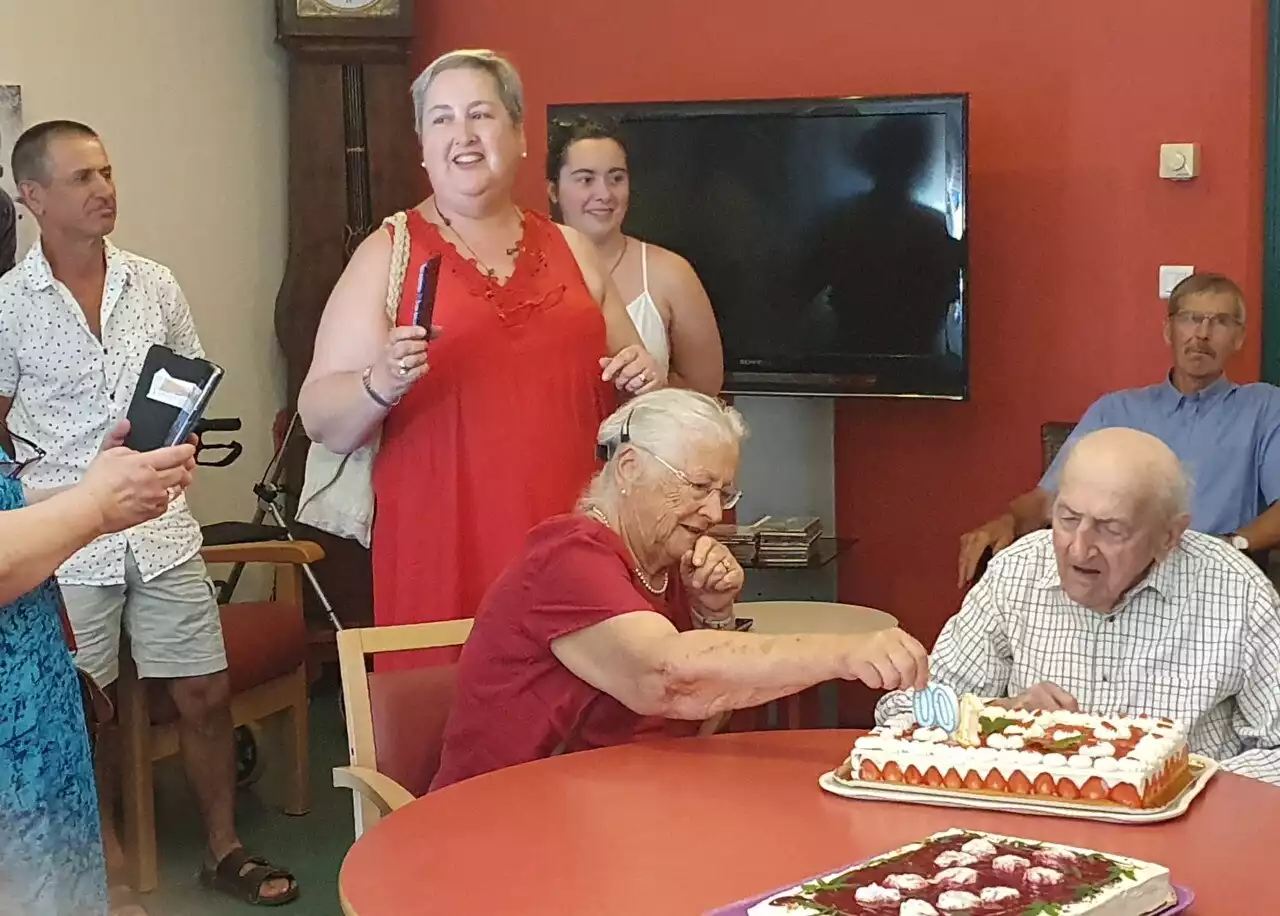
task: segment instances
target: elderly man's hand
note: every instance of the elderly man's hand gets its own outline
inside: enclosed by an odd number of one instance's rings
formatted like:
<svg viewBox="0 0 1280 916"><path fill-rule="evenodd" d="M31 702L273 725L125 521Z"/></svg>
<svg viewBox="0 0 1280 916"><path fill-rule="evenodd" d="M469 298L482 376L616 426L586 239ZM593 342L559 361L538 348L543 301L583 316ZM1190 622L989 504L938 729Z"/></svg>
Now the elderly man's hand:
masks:
<svg viewBox="0 0 1280 916"><path fill-rule="evenodd" d="M991 705L1012 709L1018 708L1030 711L1050 711L1061 710L1074 712L1079 710L1079 704L1071 694L1051 682L1042 682L1035 685L1025 692L1013 698L992 701Z"/></svg>
<svg viewBox="0 0 1280 916"><path fill-rule="evenodd" d="M720 612L731 606L744 584L745 576L743 569L726 547L710 536L703 535L695 543L694 547L681 558L680 577L692 601L701 609L715 613Z"/></svg>

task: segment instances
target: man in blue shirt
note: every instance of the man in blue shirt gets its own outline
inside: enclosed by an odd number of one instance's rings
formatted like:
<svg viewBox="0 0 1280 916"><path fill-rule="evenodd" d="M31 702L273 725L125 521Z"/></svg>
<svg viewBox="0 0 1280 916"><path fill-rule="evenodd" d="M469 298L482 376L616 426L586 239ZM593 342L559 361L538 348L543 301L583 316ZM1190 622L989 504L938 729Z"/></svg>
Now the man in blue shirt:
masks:
<svg viewBox="0 0 1280 916"><path fill-rule="evenodd" d="M1280 434L1280 388L1264 383L1236 385L1224 376L1225 363L1244 344L1245 302L1239 286L1222 274L1202 273L1186 278L1172 290L1163 334L1172 352L1173 366L1164 383L1106 394L1091 405L1036 488L1015 498L1005 514L962 536L959 563L959 584L963 587L971 582L986 550L999 551L1021 536L1048 525L1052 498L1067 452L1082 436L1105 427L1131 427L1162 439L1176 453L1193 484L1191 527L1196 531L1223 536L1236 548L1252 552L1280 546Z"/></svg>

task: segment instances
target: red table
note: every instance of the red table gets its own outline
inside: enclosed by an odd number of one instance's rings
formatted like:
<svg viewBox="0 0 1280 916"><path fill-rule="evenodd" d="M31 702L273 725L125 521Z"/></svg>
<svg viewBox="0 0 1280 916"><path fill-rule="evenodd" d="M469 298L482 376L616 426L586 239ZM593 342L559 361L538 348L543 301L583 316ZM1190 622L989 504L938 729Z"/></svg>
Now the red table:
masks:
<svg viewBox="0 0 1280 916"><path fill-rule="evenodd" d="M418 800L379 823L351 847L340 873L340 896L347 916L403 916L452 913L641 916L690 916L880 853L948 827L958 826L1086 847L1161 863L1197 894L1194 916L1233 916L1245 912L1271 912L1275 902L1246 896L1280 863L1280 789L1248 778L1218 773L1185 817L1156 825L1115 825L1086 821L848 800L822 792L815 780L845 757L857 731L731 733L703 739L667 740L562 756L474 778Z"/></svg>

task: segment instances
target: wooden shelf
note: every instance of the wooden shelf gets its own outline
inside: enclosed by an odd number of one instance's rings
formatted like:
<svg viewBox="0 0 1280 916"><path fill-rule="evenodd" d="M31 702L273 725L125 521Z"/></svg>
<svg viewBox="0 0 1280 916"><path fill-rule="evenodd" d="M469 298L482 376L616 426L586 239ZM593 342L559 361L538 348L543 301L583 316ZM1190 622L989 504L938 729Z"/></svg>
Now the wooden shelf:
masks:
<svg viewBox="0 0 1280 916"><path fill-rule="evenodd" d="M816 548L808 563L801 565L786 565L762 564L757 561L742 564L744 569L780 571L801 571L821 568L826 566L845 553L855 545L857 539L849 538L821 537L816 541Z"/></svg>

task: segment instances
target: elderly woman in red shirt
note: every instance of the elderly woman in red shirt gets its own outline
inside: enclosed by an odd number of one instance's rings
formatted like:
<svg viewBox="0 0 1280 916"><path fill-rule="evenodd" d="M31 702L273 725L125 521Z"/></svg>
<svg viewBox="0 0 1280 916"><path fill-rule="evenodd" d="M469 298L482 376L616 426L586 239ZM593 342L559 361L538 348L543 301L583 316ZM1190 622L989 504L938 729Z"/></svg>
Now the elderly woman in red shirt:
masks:
<svg viewBox="0 0 1280 916"><path fill-rule="evenodd" d="M874 688L924 687L928 674L927 652L916 640L897 629L865 635L766 636L735 631L733 607L745 575L727 548L706 533L740 497L733 485L745 426L737 411L710 397L686 390L664 389L638 397L604 420L597 439L604 462L575 513L551 518L532 529L521 552L487 591L459 663L457 690L433 790L481 773L566 751L624 743L664 727L664 719L695 723L726 711L756 706L831 679L860 680Z"/></svg>

